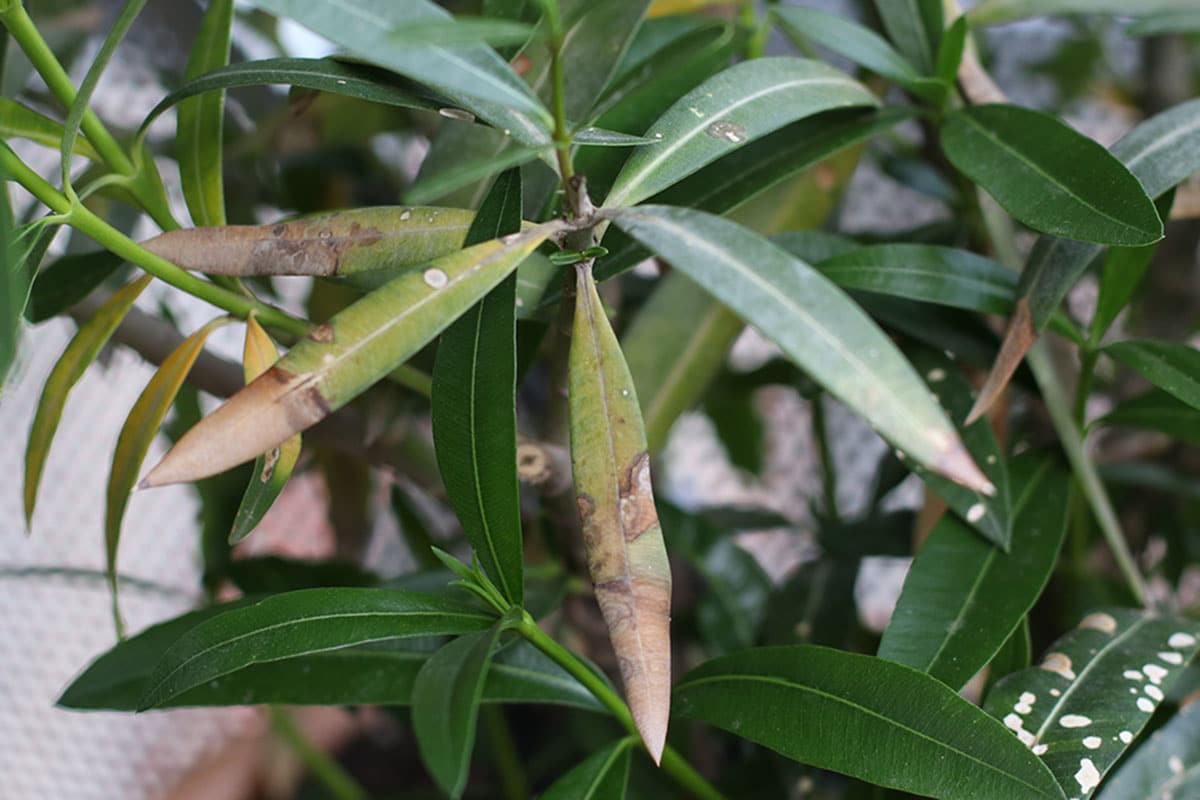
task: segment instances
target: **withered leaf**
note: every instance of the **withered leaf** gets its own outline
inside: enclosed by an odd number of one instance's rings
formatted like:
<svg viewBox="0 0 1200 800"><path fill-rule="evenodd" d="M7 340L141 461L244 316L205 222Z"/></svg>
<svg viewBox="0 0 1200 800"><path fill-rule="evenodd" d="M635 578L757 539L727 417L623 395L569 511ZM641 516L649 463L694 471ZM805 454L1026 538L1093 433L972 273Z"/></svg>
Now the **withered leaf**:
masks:
<svg viewBox="0 0 1200 800"><path fill-rule="evenodd" d="M630 372L597 293L589 262L577 267L577 294L570 360L569 397L572 464L589 570L617 658L631 713L645 746L656 763L660 762L668 725L670 697L670 647L669 618L671 587L670 567L654 503L644 426Z"/></svg>

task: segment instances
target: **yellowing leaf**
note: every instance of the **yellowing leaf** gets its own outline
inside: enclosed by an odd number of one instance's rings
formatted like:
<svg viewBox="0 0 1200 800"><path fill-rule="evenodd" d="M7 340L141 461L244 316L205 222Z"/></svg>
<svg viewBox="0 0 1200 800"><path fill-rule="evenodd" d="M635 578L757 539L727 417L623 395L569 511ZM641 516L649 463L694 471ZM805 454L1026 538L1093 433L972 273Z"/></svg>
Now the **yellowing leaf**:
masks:
<svg viewBox="0 0 1200 800"><path fill-rule="evenodd" d="M570 359L569 394L571 454L578 506L591 578L618 660L627 698L636 727L655 763L660 761L665 743L670 706L670 643L669 620L671 585L670 568L653 497L645 431L630 371L602 307L589 265L577 268L577 295Z"/></svg>
<svg viewBox="0 0 1200 800"><path fill-rule="evenodd" d="M27 527L31 522L43 468L69 393L116 329L136 299L153 278L145 275L119 290L101 306L93 317L81 326L48 377L41 396L30 432L26 452L24 486L24 510Z"/></svg>

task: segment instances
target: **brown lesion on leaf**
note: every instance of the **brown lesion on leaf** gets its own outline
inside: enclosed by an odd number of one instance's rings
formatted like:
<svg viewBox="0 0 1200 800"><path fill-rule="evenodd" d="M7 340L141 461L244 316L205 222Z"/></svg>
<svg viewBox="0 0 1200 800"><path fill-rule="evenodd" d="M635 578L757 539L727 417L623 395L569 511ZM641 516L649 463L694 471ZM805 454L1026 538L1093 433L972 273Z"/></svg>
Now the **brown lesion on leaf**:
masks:
<svg viewBox="0 0 1200 800"><path fill-rule="evenodd" d="M632 542L649 530L656 529L659 525L653 498L650 474L650 460L647 450L635 457L619 481L619 506L624 537L627 542Z"/></svg>
<svg viewBox="0 0 1200 800"><path fill-rule="evenodd" d="M317 327L310 333L308 338L315 342L324 344L331 343L334 339L335 332L333 326L328 322Z"/></svg>
<svg viewBox="0 0 1200 800"><path fill-rule="evenodd" d="M586 526L595 512L596 508L595 503L591 496L586 493L579 493L576 498L576 502L581 523Z"/></svg>

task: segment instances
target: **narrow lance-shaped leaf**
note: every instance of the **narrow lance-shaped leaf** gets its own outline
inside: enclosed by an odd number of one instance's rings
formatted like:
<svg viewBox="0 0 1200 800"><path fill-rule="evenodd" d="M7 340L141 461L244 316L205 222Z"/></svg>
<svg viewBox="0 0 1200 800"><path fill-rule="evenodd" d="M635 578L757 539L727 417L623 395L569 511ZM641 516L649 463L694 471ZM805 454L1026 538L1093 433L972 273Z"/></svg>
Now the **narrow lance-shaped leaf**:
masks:
<svg viewBox="0 0 1200 800"><path fill-rule="evenodd" d="M1200 352L1190 346L1154 340L1127 340L1106 346L1103 352L1118 361L1136 370L1158 387L1196 409L1200 409Z"/></svg>
<svg viewBox="0 0 1200 800"><path fill-rule="evenodd" d="M516 447L516 322L515 313L517 273L513 272L442 334L433 371L432 418L435 452L448 497L482 566L512 604L521 605L523 590L523 557ZM521 228L522 188L519 170L503 172L484 201L463 245L468 246L516 232Z"/></svg>
<svg viewBox="0 0 1200 800"><path fill-rule="evenodd" d="M874 4L889 37L901 52L924 74L931 74L939 47L939 41L944 26L943 5L940 0L875 0Z"/></svg>
<svg viewBox="0 0 1200 800"><path fill-rule="evenodd" d="M401 275L348 307L301 341L278 363L189 431L142 482L147 487L203 478L218 473L263 454L337 410L410 357L510 273L538 245L563 225L553 222L439 258L422 271Z"/></svg>
<svg viewBox="0 0 1200 800"><path fill-rule="evenodd" d="M972 24L983 25L998 24L1033 16L1084 14L1146 15L1170 11L1194 8L1193 0L1140 0L1136 3L1130 3L1125 0L985 0L971 10L968 16Z"/></svg>
<svg viewBox="0 0 1200 800"><path fill-rule="evenodd" d="M481 43L452 46L433 45L417 48L395 47L391 35L411 25L449 20L449 13L428 0L408 0L402 3L376 3L369 0L333 0L316 4L303 0L258 0L257 4L269 12L289 17L356 54L429 86L524 144L538 147L549 143L552 118L530 89L492 49Z"/></svg>
<svg viewBox="0 0 1200 800"><path fill-rule="evenodd" d="M63 136L63 128L61 124L27 107L8 98L0 98L0 135L6 140L17 138L30 140L44 146L56 149L60 147ZM100 161L98 155L87 140L82 138L76 141L74 153L93 161Z"/></svg>
<svg viewBox="0 0 1200 800"><path fill-rule="evenodd" d="M886 787L943 800L1004 800L1064 797L1052 774L999 724L942 682L908 667L885 660L816 646L801 645L757 648L710 660L684 677L676 687L676 712L684 718L702 720L803 763L840 772Z"/></svg>
<svg viewBox="0 0 1200 800"><path fill-rule="evenodd" d="M24 513L27 527L31 524L43 468L69 393L116 329L132 304L153 278L146 274L118 291L98 309L94 316L81 326L49 375L38 403L26 450L24 484Z"/></svg>
<svg viewBox="0 0 1200 800"><path fill-rule="evenodd" d="M14 220L5 182L0 179L0 191L4 192L0 200L0 390L2 390L5 378L16 356L22 321L22 316L31 280L26 266L18 253Z"/></svg>
<svg viewBox="0 0 1200 800"><path fill-rule="evenodd" d="M1013 674L999 682L989 695L984 707L1048 765L1068 796L1085 800L1092 795L1102 778L1138 734L1197 651L1200 623L1127 609L1109 609L1088 614L1075 629L1055 643L1039 665Z"/></svg>
<svg viewBox="0 0 1200 800"><path fill-rule="evenodd" d="M194 224L202 226L226 224L222 169L223 165L224 90L219 90L187 99L180 103L177 113L176 147L183 194ZM184 79L189 80L227 64L229 60L235 0L210 0L201 22L184 73Z"/></svg>
<svg viewBox="0 0 1200 800"><path fill-rule="evenodd" d="M641 148L630 157L617 177L605 203L612 206L629 206L653 195L744 144L803 117L835 108L878 105L878 100L863 85L821 62L789 57L769 57L742 62L712 77L672 105L645 134L661 141L658 145Z"/></svg>
<svg viewBox="0 0 1200 800"><path fill-rule="evenodd" d="M301 437L298 433L256 460L250 481L238 507L229 537L230 544L235 544L251 533L269 509L290 478L301 452ZM262 374L278 360L278 350L253 314L247 319L243 358L244 375L248 384Z"/></svg>
<svg viewBox="0 0 1200 800"><path fill-rule="evenodd" d="M193 364L200 354L209 335L218 328L232 321L231 317L219 317L209 322L187 338L162 363L150 380L132 408L118 436L106 493L105 529L106 564L115 604L117 586L116 565L122 522L127 503L143 461L151 443Z"/></svg>
<svg viewBox="0 0 1200 800"><path fill-rule="evenodd" d="M500 636L521 611L515 610L487 630L464 635L441 647L419 671L414 684L412 714L414 731L422 759L442 790L455 800L461 797L466 785L470 758L474 743L478 711L486 676Z"/></svg>
<svg viewBox="0 0 1200 800"><path fill-rule="evenodd" d="M1066 475L1047 458L1021 459L1013 463L1014 514L1012 547L1009 554L984 541L954 517L944 517L921 548L906 579L901 597L879 648L878 656L920 669L958 690L993 659L1040 595L1055 564L1065 531L1068 491Z"/></svg>
<svg viewBox="0 0 1200 800"><path fill-rule="evenodd" d="M466 633L486 629L496 621L494 614L456 599L393 589L359 588L325 588L294 591L275 595L248 606L231 609L197 624L177 639L162 656L147 682L138 709L154 708L195 687L255 664L263 664L370 642L409 637Z"/></svg>
<svg viewBox="0 0 1200 800"><path fill-rule="evenodd" d="M1200 444L1200 412L1193 406L1160 389L1154 389L1121 403L1113 410L1091 424L1130 427L1140 429L1159 431L1177 439Z"/></svg>
<svg viewBox="0 0 1200 800"><path fill-rule="evenodd" d="M617 225L680 269L782 348L786 355L841 400L863 416L886 438L920 464L975 491L990 493L996 491L972 460L949 419L890 340L862 310L820 274L769 241L729 221L700 212L660 205L609 211Z"/></svg>
<svg viewBox="0 0 1200 800"><path fill-rule="evenodd" d="M1151 736L1106 782L1099 796L1100 800L1163 800L1167 798L1187 798L1200 796L1200 705L1193 701L1187 705L1173 718Z"/></svg>
<svg viewBox="0 0 1200 800"><path fill-rule="evenodd" d="M123 258L105 250L63 256L37 272L25 312L26 320L36 324L63 313L79 302L116 273L125 262Z"/></svg>
<svg viewBox="0 0 1200 800"><path fill-rule="evenodd" d="M1162 238L1163 226L1148 194L1130 170L1098 143L1078 133L1050 115L1012 105L992 104L959 109L948 114L939 132L944 152L954 166L981 186L1012 215L1036 230L1074 240L1129 246L1148 245Z"/></svg>
<svg viewBox="0 0 1200 800"><path fill-rule="evenodd" d="M633 738L627 737L591 755L556 781L540 796L540 800L621 800L625 799L630 763L631 745L637 741Z"/></svg>
<svg viewBox="0 0 1200 800"><path fill-rule="evenodd" d="M1137 248L1109 248L1101 270L1096 306L1088 330L1088 342L1093 345L1098 345L1107 331L1133 295L1145 274L1157 250L1158 244ZM1169 219L1176 191L1172 188L1155 200L1161 219Z"/></svg>
<svg viewBox="0 0 1200 800"><path fill-rule="evenodd" d="M600 301L589 263L576 268L576 307L569 362L570 437L573 474L589 570L619 665L629 705L639 734L655 763L660 761L665 743L670 705L670 568L654 502L645 433L632 377Z"/></svg>
<svg viewBox="0 0 1200 800"><path fill-rule="evenodd" d="M974 420L983 414L1000 395L1026 353L1048 322L1068 290L1104 251L1097 245L1042 236L1036 243L1021 274L1015 315L1010 321L1000 354L979 394L969 420ZM1200 169L1200 98L1175 106L1141 123L1113 146L1112 152L1136 177L1150 197L1158 198Z"/></svg>
<svg viewBox="0 0 1200 800"><path fill-rule="evenodd" d="M422 264L458 250L475 214L471 210L414 206L400 206L357 209L267 225L233 225L168 231L141 244L145 248L185 269L230 276L293 275L338 276Z"/></svg>

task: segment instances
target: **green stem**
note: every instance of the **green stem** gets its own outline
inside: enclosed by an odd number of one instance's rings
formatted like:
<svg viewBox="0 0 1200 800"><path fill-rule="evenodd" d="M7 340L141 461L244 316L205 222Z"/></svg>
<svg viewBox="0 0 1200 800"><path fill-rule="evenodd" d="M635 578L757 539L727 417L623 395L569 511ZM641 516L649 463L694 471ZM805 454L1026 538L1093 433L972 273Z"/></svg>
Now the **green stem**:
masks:
<svg viewBox="0 0 1200 800"><path fill-rule="evenodd" d="M817 443L822 472L823 495L826 514L836 523L840 518L837 501L837 482L836 469L829 441L823 394L818 394L810 403L813 433Z"/></svg>
<svg viewBox="0 0 1200 800"><path fill-rule="evenodd" d="M501 793L505 800L527 800L530 796L529 786L510 730L501 707L496 705L485 705L480 708L481 720L484 726L491 748L493 759L500 778Z"/></svg>
<svg viewBox="0 0 1200 800"><path fill-rule="evenodd" d="M21 2L13 2L6 10L0 13L0 19L21 48L55 97L68 109L75 103L76 91L67 74L25 10ZM84 113L81 127L90 142L113 170L125 176L132 176L135 171L132 162L93 111L89 110Z"/></svg>
<svg viewBox="0 0 1200 800"><path fill-rule="evenodd" d="M569 650L560 644L541 629L529 614L525 613L515 627L521 635L575 678L605 706L628 732L636 736L637 730L628 707L604 681ZM690 794L701 800L724 800L723 795L702 776L668 744L664 751L661 764L662 769Z"/></svg>
<svg viewBox="0 0 1200 800"><path fill-rule="evenodd" d="M1098 472L1085 451L1082 437L1078 429L1067 398L1061 387L1055 367L1044 341L1038 341L1027 354L1026 360L1034 375L1046 407L1074 473L1097 521L1119 569L1122 573L1137 603L1145 605L1148 601L1144 581L1122 532L1118 518Z"/></svg>
<svg viewBox="0 0 1200 800"><path fill-rule="evenodd" d="M368 794L341 767L325 753L308 741L288 711L277 707L268 707L268 716L273 730L295 753L312 774L336 800L367 800Z"/></svg>
<svg viewBox="0 0 1200 800"><path fill-rule="evenodd" d="M574 175L573 164L570 150L572 139L567 124L565 102L565 78L562 66L561 51L564 39L557 0L547 0L544 4L547 22L550 30L549 46L552 88L552 108L555 125L553 135L561 180L566 188L568 182ZM570 208L574 213L577 208ZM568 188L568 200L570 195Z"/></svg>
<svg viewBox="0 0 1200 800"><path fill-rule="evenodd" d="M1081 431L1085 430L1087 421L1087 402L1090 396L1094 380L1095 368L1099 354L1090 343L1083 347L1080 356L1080 373L1076 389L1074 408L1074 414L1077 426Z"/></svg>

